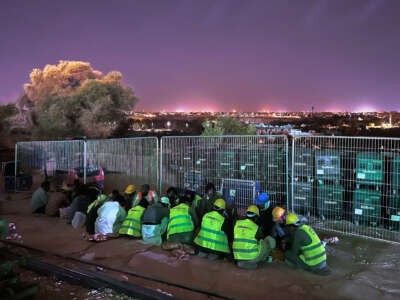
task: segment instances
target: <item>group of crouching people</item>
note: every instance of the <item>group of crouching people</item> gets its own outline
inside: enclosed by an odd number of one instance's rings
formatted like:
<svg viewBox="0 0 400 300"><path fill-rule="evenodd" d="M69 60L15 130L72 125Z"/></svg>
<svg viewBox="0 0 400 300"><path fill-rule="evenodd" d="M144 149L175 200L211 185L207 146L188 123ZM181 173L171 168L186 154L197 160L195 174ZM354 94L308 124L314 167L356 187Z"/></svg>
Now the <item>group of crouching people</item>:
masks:
<svg viewBox="0 0 400 300"><path fill-rule="evenodd" d="M207 184L204 197L187 189L181 196L173 186L168 189L165 196L160 198L147 184L141 186L141 191L136 191L135 185L128 185L122 195L116 189L109 195L102 194L98 189L75 182L73 189L64 187L64 192L73 201L69 206L59 207L59 215L64 218L76 228L86 225L87 233L91 235L114 236L126 236L137 239L142 239L145 243L162 246L165 250L179 249L189 254L194 254L211 260L222 259L234 260L239 268L255 269L266 262L272 260L271 253L276 248L284 252L285 261L288 265L323 275L329 274L324 245L311 227L302 223L298 216L293 213L286 213L285 209L271 206L268 194L260 193L255 204L247 208L245 217L239 217L235 208L229 207L212 183ZM46 213L51 203L42 201L42 206L35 205L34 197L47 192L50 186L46 182L33 195L31 204L33 213ZM60 206L60 202L54 207Z"/></svg>

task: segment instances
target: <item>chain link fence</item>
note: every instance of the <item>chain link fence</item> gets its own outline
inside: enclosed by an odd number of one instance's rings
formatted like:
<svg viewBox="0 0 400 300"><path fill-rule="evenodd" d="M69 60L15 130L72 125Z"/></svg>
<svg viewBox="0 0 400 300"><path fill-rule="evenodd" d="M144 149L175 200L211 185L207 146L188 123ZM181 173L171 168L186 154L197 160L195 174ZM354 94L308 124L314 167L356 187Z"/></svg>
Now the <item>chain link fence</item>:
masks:
<svg viewBox="0 0 400 300"><path fill-rule="evenodd" d="M307 217L315 227L350 234L391 241L400 242L399 228L400 220L400 139L353 137L297 137L293 139L291 161L290 166L292 197L290 203L290 209Z"/></svg>
<svg viewBox="0 0 400 300"><path fill-rule="evenodd" d="M213 137L193 136L191 137L162 137L161 142L161 158L160 171L161 177L160 190L164 191L170 186L175 186L182 190L188 189L204 195L206 183L213 183L222 195L229 205L233 205L241 212L246 209L248 205L253 204L259 192L266 192L270 195L273 205L287 206L288 185L287 180L287 168L288 152L286 136L227 136Z"/></svg>

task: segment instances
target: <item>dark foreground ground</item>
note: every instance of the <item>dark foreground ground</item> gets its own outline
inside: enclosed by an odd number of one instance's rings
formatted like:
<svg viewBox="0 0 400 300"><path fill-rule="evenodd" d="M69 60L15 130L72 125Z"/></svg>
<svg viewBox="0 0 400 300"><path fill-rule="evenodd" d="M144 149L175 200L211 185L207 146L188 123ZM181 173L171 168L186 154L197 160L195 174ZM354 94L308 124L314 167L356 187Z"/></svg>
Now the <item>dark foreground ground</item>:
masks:
<svg viewBox="0 0 400 300"><path fill-rule="evenodd" d="M339 236L340 240L338 244L327 246L328 262L332 270L332 276L320 277L298 270L291 269L279 261L275 261L256 271L239 270L232 263L225 261L212 262L193 256L186 260L181 260L157 247L147 245L140 241L123 238L97 243L89 242L82 239L83 230L76 230L59 218L32 215L29 211L29 203L32 192L13 194L6 194L0 189L0 215L6 217L11 222L16 223L17 231L22 237L23 244L78 258L86 255L93 262L139 273L186 285L211 291L238 299L305 299L400 299L400 245L392 244L346 236ZM58 292L73 299L88 299L87 290L75 291L68 285L64 283L53 286ZM204 296L196 296L171 287L167 292L184 299L208 299ZM53 288L52 283L47 283L47 279L40 279L41 289ZM159 285L146 283L146 287L157 289ZM115 297L105 295L103 299Z"/></svg>

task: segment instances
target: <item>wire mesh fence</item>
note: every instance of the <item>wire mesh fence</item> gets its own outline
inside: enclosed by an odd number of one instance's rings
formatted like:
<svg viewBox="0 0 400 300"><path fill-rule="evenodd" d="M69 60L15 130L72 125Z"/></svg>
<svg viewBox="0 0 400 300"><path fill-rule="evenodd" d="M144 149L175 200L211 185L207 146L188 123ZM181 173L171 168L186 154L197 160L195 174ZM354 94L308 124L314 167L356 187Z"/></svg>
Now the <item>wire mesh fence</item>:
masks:
<svg viewBox="0 0 400 300"><path fill-rule="evenodd" d="M234 206L241 212L249 205L253 203L260 192L267 192L270 196L272 203L286 207L288 191L287 178L287 143L286 136L228 136L212 137L195 136L191 137L162 137L161 142L161 157L160 172L161 176L160 189L164 191L170 186L191 190L204 195L206 183L213 183L228 203Z"/></svg>
<svg viewBox="0 0 400 300"><path fill-rule="evenodd" d="M351 234L392 241L400 242L399 228L400 220L400 139L352 137L297 137L293 139L290 169L291 177L290 181L293 197L290 202L290 208L295 211L308 217L315 227Z"/></svg>
<svg viewBox="0 0 400 300"><path fill-rule="evenodd" d="M156 137L142 138L94 140L52 141L28 142L19 142L16 146L15 164L18 168L13 177L18 176L29 175L31 182L30 186L39 184L46 178L56 185L67 184L72 184L74 180L78 180L82 183L96 183L100 188L108 190L117 189L122 190L129 184L139 185L147 183L154 189L158 187L158 139ZM16 180L12 189L17 191L24 190L26 185L15 184Z"/></svg>

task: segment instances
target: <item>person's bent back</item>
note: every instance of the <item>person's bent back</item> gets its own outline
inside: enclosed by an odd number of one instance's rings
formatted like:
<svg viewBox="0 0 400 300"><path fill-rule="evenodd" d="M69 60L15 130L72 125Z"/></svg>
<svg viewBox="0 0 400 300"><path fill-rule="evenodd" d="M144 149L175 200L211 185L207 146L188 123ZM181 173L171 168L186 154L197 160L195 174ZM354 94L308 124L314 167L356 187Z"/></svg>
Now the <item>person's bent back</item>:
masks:
<svg viewBox="0 0 400 300"><path fill-rule="evenodd" d="M141 223L142 237L144 242L151 244L157 245L161 245L165 233L168 225L169 219L169 209L170 203L168 197L161 197L160 201L148 207L144 213L141 219Z"/></svg>
<svg viewBox="0 0 400 300"><path fill-rule="evenodd" d="M33 193L31 201L31 209L32 213L45 213L45 209L48 202L48 193L50 189L50 184L48 181L44 181L38 189Z"/></svg>

